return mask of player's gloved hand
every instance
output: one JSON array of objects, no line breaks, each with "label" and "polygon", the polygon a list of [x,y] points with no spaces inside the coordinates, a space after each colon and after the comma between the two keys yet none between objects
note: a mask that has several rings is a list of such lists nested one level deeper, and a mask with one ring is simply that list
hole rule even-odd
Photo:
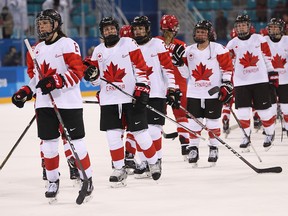
[{"label": "player's gloved hand", "polygon": [[274,85],[277,89],[279,85],[279,75],[277,71],[270,71],[272,72],[268,72],[269,84]]},{"label": "player's gloved hand", "polygon": [[179,44],[177,44],[173,50],[172,55],[172,63],[176,66],[178,67],[183,66],[184,62],[182,59],[182,57],[184,54],[185,50],[184,46],[183,46]]},{"label": "player's gloved hand", "polygon": [[48,94],[55,89],[60,89],[65,85],[65,81],[64,77],[60,74],[54,74],[54,75],[46,77],[40,80],[36,86],[36,88],[41,88],[42,93],[43,95]]},{"label": "player's gloved hand", "polygon": [[96,66],[92,65],[88,66],[86,70],[84,72],[84,79],[87,81],[96,81],[94,80],[98,79],[99,75],[100,75],[99,70]]},{"label": "player's gloved hand", "polygon": [[31,100],[32,98],[33,93],[32,92],[29,86],[22,86],[17,92],[13,94],[12,99],[12,103],[18,107],[18,108],[22,108],[24,106],[25,102]]},{"label": "player's gloved hand", "polygon": [[166,98],[166,103],[170,105],[173,109],[179,109],[181,104],[181,100],[180,102],[182,95],[182,91],[181,93],[180,89],[169,88],[167,91]]},{"label": "player's gloved hand", "polygon": [[233,95],[233,90],[234,88],[231,82],[229,81],[223,81],[221,87],[220,85],[220,89],[218,99],[223,103],[230,103],[228,102],[232,99]]},{"label": "player's gloved hand", "polygon": [[148,103],[149,99],[150,87],[147,85],[143,83],[136,83],[136,84],[133,96],[135,99],[134,101],[133,99],[134,108],[139,109],[144,109]]}]

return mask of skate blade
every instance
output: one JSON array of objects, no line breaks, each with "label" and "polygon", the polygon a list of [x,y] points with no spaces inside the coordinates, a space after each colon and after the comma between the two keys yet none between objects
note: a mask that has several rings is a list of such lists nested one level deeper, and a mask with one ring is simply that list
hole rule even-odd
[{"label": "skate blade", "polygon": [[90,195],[85,197],[84,201],[82,202],[85,203],[86,203],[92,200],[93,199],[93,195],[92,194]]},{"label": "skate blade", "polygon": [[195,163],[191,163],[193,169],[194,168],[198,168],[198,163],[197,162]]},{"label": "skate blade", "polygon": [[145,172],[141,174],[135,174],[135,179],[145,179],[153,177],[152,176],[150,172]]},{"label": "skate blade", "polygon": [[128,175],[134,175],[134,169],[132,168],[126,168],[126,171]]},{"label": "skate blade", "polygon": [[264,147],[264,150],[267,152],[272,148],[274,144],[272,143],[270,146],[266,147]]},{"label": "skate blade", "polygon": [[111,187],[113,188],[117,188],[126,187],[127,186],[126,179],[120,182],[111,182]]},{"label": "skate blade", "polygon": [[188,155],[183,155],[183,158],[184,162],[188,161]]},{"label": "skate blade", "polygon": [[215,167],[216,166],[216,162],[209,162],[210,167]]},{"label": "skate blade", "polygon": [[49,199],[48,203],[51,205],[56,204],[58,201],[57,196],[52,198],[47,198]]},{"label": "skate blade", "polygon": [[73,179],[72,182],[72,186],[75,187],[81,187],[81,182],[80,178],[76,178],[78,179]]},{"label": "skate blade", "polygon": [[250,148],[248,147],[246,148],[242,148],[241,152],[244,153],[249,153],[250,152]]}]

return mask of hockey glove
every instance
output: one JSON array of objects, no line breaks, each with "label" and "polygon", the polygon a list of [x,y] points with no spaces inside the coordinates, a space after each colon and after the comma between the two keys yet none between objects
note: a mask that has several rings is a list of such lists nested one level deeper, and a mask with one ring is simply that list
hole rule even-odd
[{"label": "hockey glove", "polygon": [[40,80],[36,86],[36,88],[41,88],[42,94],[44,95],[48,94],[55,89],[60,89],[65,85],[65,81],[63,76],[59,74],[54,74],[54,75],[46,77]]},{"label": "hockey glove", "polygon": [[269,84],[270,84],[276,87],[277,89],[279,85],[279,75],[277,71],[270,71],[272,72],[268,72]]},{"label": "hockey glove", "polygon": [[181,104],[181,100],[180,102],[182,96],[182,92],[178,89],[169,88],[167,91],[166,98],[166,103],[170,105],[173,109],[179,109]]},{"label": "hockey glove", "polygon": [[136,83],[136,84],[133,96],[135,99],[134,101],[133,99],[134,108],[139,109],[144,109],[148,103],[149,99],[150,88],[149,86],[142,83]]},{"label": "hockey glove", "polygon": [[233,95],[233,86],[231,82],[229,81],[223,81],[222,86],[221,84],[218,98],[222,103],[230,103],[228,102],[232,99]]},{"label": "hockey glove", "polygon": [[179,44],[177,44],[174,49],[172,55],[172,61],[174,65],[178,67],[183,66],[184,62],[183,63],[182,57],[184,54],[185,50],[184,46],[183,46]]},{"label": "hockey glove", "polygon": [[87,81],[95,81],[99,76],[100,75],[99,70],[98,68],[92,65],[88,66],[86,70],[84,72],[84,79]]},{"label": "hockey glove", "polygon": [[29,86],[22,86],[14,95],[13,93],[12,99],[12,103],[18,107],[18,108],[22,108],[23,107],[25,102],[31,100],[32,98],[33,93],[32,92]]}]

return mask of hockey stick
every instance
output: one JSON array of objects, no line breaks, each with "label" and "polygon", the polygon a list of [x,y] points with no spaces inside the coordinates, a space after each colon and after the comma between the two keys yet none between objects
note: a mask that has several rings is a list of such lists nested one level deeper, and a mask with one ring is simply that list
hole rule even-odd
[{"label": "hockey stick", "polygon": [[[49,96],[54,109],[56,115],[58,119],[61,126],[62,126],[65,137],[67,140],[69,144],[74,156],[83,176],[83,182],[82,187],[76,200],[76,203],[80,205],[81,204],[82,204],[86,196],[86,195],[88,188],[88,178],[82,164],[80,159],[77,153],[73,144],[72,145],[72,140],[68,131],[64,124],[63,120],[60,114],[59,110],[51,93],[48,93]],[[35,66],[41,78],[45,77],[44,76],[35,57],[34,53],[28,40],[29,39],[24,39],[24,42],[27,48]]]},{"label": "hockey stick", "polygon": [[219,137],[219,136],[216,135],[209,129],[200,121],[184,108],[181,106],[180,105],[180,109],[184,111],[185,113],[205,130],[212,134],[216,139],[228,149],[241,160],[252,169],[256,172],[259,173],[280,173],[282,172],[282,168],[280,166],[267,168],[257,168],[254,166],[244,158],[236,151]]},{"label": "hockey stick", "polygon": [[83,100],[83,103],[90,104],[99,104],[99,102],[97,101],[95,101]]},{"label": "hockey stick", "polygon": [[237,117],[235,113],[232,108],[231,106],[230,112],[232,113],[232,114],[237,123],[241,129],[245,136],[248,140],[250,144],[250,146],[251,146],[259,161],[262,162],[262,160],[256,151],[253,145],[252,145],[250,137],[249,137],[244,129],[241,125],[240,121]]},{"label": "hockey stick", "polygon": [[[199,138],[203,140],[205,140],[206,139],[202,137],[196,133],[180,123],[179,123],[173,119],[161,112],[157,110],[151,106],[147,104],[146,107],[148,109],[169,120],[177,125],[181,127],[190,133],[191,133]],[[128,93],[124,91],[119,87],[113,83],[103,78],[100,78],[101,80],[106,82],[107,83],[111,85],[117,89],[124,94],[130,97],[131,98],[133,99],[131,100],[136,100],[133,96]]]},{"label": "hockey stick", "polygon": [[36,115],[34,115],[32,119],[31,119],[29,123],[26,127],[25,129],[20,136],[10,151],[0,166],[0,170],[2,170],[2,169],[12,154],[22,139],[32,124],[36,118]]},{"label": "hockey stick", "polygon": [[178,136],[178,132],[166,133],[163,131],[162,130],[163,136],[165,139],[174,139]]}]

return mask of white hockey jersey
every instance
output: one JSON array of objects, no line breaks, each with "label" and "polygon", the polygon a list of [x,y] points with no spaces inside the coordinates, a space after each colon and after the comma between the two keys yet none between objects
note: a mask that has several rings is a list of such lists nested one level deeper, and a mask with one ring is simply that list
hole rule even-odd
[{"label": "white hockey jersey", "polygon": [[139,45],[143,55],[148,67],[151,67],[151,71],[147,74],[149,79],[149,86],[151,87],[150,94],[149,98],[166,98],[167,88],[175,88],[175,81],[173,69],[174,69],[169,51],[166,49],[163,41],[157,38],[152,38],[150,41],[143,45]]},{"label": "white hockey jersey", "polygon": [[132,102],[132,98],[120,91],[116,88],[110,84],[105,81],[99,79],[104,79],[116,85],[128,94],[133,95],[135,87],[135,83],[143,83],[147,85],[148,83],[147,73],[152,69],[148,68],[141,51],[139,47],[135,41],[131,38],[126,37],[122,37],[115,46],[108,48],[102,43],[95,48],[92,55],[91,60],[99,68],[100,74],[100,78],[92,83],[96,83],[100,84],[100,105],[108,105],[130,103]]},{"label": "white hockey jersey", "polygon": [[252,34],[250,38],[246,40],[240,40],[237,36],[228,42],[227,47],[230,51],[234,59],[234,73],[233,80],[234,86],[241,86],[268,82],[268,72],[274,71],[271,61],[271,54],[269,46],[266,39],[262,36],[258,34]]},{"label": "white hockey jersey", "polygon": [[214,42],[210,42],[209,46],[203,50],[199,50],[196,43],[187,47],[183,56],[184,60],[188,67],[188,74],[182,74],[182,76],[188,78],[187,93],[187,98],[204,98],[202,99],[218,98],[218,93],[210,96],[208,92],[213,87],[221,85],[223,80],[231,81],[231,77],[233,72],[232,60],[229,53],[229,50],[224,47],[220,44]]},{"label": "white hockey jersey", "polygon": [[[54,89],[51,93],[58,108],[68,109],[75,108],[82,108],[83,106],[82,98],[80,90],[80,81],[83,76],[83,65],[81,56],[79,46],[75,41],[66,37],[62,37],[52,44],[46,45],[44,41],[37,44],[34,50],[35,56],[41,70],[42,75],[39,74],[37,70],[32,70],[36,73],[30,81],[29,85],[34,94],[36,92],[36,97],[35,108],[53,107],[49,95],[42,95],[42,92],[40,88],[35,89],[36,86],[40,78],[50,76],[56,73],[60,74],[64,77],[65,81],[65,86],[61,89]],[[29,63],[28,67],[33,67],[35,66],[30,64]],[[31,71],[31,68],[27,69]]]},{"label": "white hockey jersey", "polygon": [[276,72],[277,71],[279,75],[279,85],[281,85],[288,84],[288,40],[288,36],[284,35],[279,42],[273,42],[270,38],[269,36],[265,36],[270,48],[272,56],[272,64]]}]

